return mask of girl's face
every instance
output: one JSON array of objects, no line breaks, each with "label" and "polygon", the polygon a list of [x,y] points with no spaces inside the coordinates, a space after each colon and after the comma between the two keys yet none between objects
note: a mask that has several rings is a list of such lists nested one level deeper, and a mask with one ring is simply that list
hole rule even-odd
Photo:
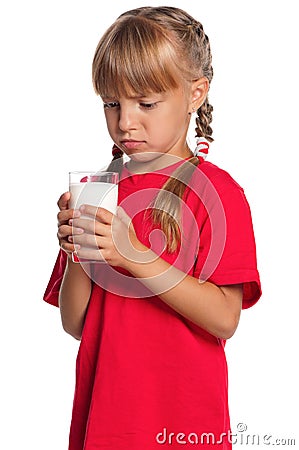
[{"label": "girl's face", "polygon": [[164,154],[174,155],[183,158],[190,156],[191,153],[186,143],[186,139],[190,118],[190,113],[192,106],[192,93],[188,96],[182,88],[161,93],[154,93],[144,96],[113,98],[103,98],[105,115],[110,136],[117,146],[134,161],[145,162],[153,160]]}]

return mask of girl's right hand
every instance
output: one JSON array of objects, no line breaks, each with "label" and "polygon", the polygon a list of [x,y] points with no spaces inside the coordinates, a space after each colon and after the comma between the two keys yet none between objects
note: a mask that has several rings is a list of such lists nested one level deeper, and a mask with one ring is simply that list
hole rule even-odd
[{"label": "girl's right hand", "polygon": [[58,231],[57,235],[59,242],[60,247],[67,253],[70,258],[75,249],[75,245],[71,241],[73,235],[83,234],[84,230],[80,228],[74,228],[72,225],[72,218],[78,218],[82,215],[79,210],[69,209],[70,192],[66,192],[61,195],[57,203],[60,210],[57,216],[58,222]]}]

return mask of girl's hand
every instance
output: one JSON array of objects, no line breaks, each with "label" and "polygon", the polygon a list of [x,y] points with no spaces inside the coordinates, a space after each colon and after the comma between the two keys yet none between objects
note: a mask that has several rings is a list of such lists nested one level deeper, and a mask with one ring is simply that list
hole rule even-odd
[{"label": "girl's hand", "polygon": [[[68,238],[72,243],[80,247],[76,252],[79,258],[93,260],[105,260],[109,265],[127,268],[128,262],[133,261],[144,260],[147,248],[141,244],[136,235],[132,222],[130,218],[121,207],[118,207],[116,215],[103,208],[99,208],[89,205],[84,205],[80,207],[81,217],[73,219],[73,226],[77,229],[83,229],[85,233]],[[82,218],[83,215],[89,217]]]},{"label": "girl's hand", "polygon": [[57,216],[58,222],[58,231],[57,235],[59,242],[60,247],[71,257],[71,255],[75,250],[75,245],[69,241],[69,236],[82,234],[84,232],[83,229],[73,227],[72,222],[73,218],[77,218],[81,216],[80,211],[69,208],[68,204],[70,199],[70,192],[66,192],[62,194],[57,203],[60,210]]}]

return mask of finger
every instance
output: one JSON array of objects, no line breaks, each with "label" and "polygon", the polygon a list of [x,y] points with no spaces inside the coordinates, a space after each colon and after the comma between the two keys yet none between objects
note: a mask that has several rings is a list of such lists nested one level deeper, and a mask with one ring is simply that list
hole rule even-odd
[{"label": "finger", "polygon": [[81,249],[76,249],[75,253],[77,257],[81,260],[97,261],[101,262],[106,261],[104,256],[104,252],[102,250],[98,249],[84,248],[79,248]]},{"label": "finger", "polygon": [[72,234],[72,227],[71,227],[67,225],[62,225],[58,227],[58,230],[57,235],[58,239],[62,239],[66,238],[70,235]]},{"label": "finger", "polygon": [[[127,214],[123,208],[119,206],[118,208],[117,206],[116,216],[122,223],[126,225],[126,229],[130,232],[136,235],[132,220],[128,214]],[[115,220],[112,224],[112,231],[117,230],[117,226],[120,225]]]},{"label": "finger", "polygon": [[101,223],[111,224],[114,216],[114,214],[104,208],[92,206],[93,205],[81,205],[79,209],[82,214],[94,217],[96,217],[98,221],[103,222]]},{"label": "finger", "polygon": [[77,243],[81,247],[96,248],[94,249],[101,248],[106,248],[110,246],[111,246],[111,240],[101,236],[97,236],[92,234],[83,233],[85,234],[74,235],[68,237],[69,242],[71,242],[77,245]]},{"label": "finger", "polygon": [[87,219],[82,218],[78,219],[74,219],[70,221],[74,227],[81,228],[87,233],[99,235],[104,236],[111,236],[111,226],[97,221],[98,220]]},{"label": "finger", "polygon": [[75,218],[77,218],[81,216],[81,214],[79,210],[67,209],[68,210],[63,210],[58,213],[57,216],[58,223],[59,225],[61,224],[68,223],[70,219]]},{"label": "finger", "polygon": [[131,219],[122,207],[118,206],[120,207],[117,207],[116,216],[124,223],[129,227],[132,221]]},{"label": "finger", "polygon": [[61,249],[65,251],[67,253],[73,253],[74,251],[78,251],[80,250],[80,246],[78,245],[74,245],[74,244],[67,241],[61,241],[60,244]]},{"label": "finger", "polygon": [[73,227],[69,225],[62,225],[58,227],[58,231],[57,235],[59,239],[62,239],[67,237],[71,235],[79,235],[84,233],[84,229],[76,227]]},{"label": "finger", "polygon": [[60,197],[57,203],[58,206],[60,210],[63,210],[68,209],[68,205],[70,198],[70,192],[64,192]]}]

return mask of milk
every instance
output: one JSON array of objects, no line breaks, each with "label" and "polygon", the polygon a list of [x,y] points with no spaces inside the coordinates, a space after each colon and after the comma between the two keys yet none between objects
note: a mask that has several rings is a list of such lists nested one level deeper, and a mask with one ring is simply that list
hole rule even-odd
[{"label": "milk", "polygon": [[70,191],[71,195],[70,202],[70,208],[78,209],[82,204],[86,204],[104,208],[115,214],[117,205],[118,195],[118,185],[116,184],[104,182],[84,182],[80,183],[70,183]]}]

